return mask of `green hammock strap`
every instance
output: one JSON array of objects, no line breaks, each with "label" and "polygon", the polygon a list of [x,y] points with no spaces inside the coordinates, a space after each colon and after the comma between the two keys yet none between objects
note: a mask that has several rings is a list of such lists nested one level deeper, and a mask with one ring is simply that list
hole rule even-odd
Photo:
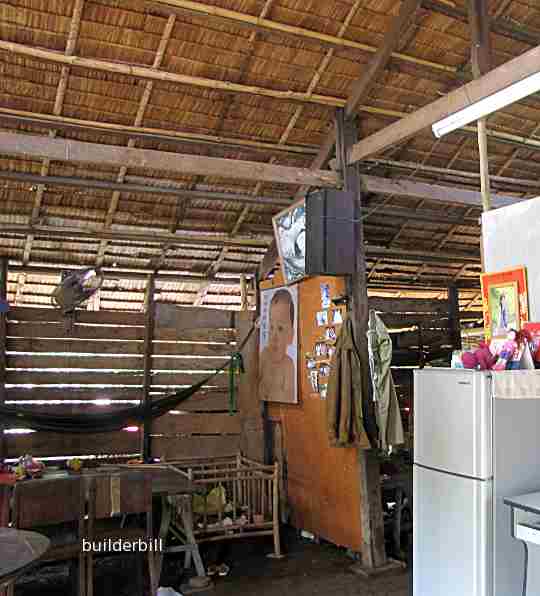
[{"label": "green hammock strap", "polygon": [[232,354],[229,366],[229,414],[234,415],[237,409],[236,388],[236,375],[239,375],[245,372],[242,353],[240,352],[236,352]]}]

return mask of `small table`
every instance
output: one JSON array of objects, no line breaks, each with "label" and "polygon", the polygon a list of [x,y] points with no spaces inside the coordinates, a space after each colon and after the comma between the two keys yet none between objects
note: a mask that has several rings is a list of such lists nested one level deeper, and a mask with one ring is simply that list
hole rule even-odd
[{"label": "small table", "polygon": [[46,553],[50,546],[50,540],[39,533],[8,528],[0,528],[0,551],[2,555],[0,558],[0,588],[5,585],[14,581],[27,570],[41,557]]}]

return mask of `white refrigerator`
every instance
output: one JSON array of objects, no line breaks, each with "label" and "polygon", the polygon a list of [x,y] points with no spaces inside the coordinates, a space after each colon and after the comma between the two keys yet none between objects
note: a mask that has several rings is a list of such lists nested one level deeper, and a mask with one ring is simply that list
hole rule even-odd
[{"label": "white refrigerator", "polygon": [[[433,368],[415,371],[414,387],[413,548],[413,596],[521,596],[524,554],[521,545],[511,537],[509,508],[502,503],[503,497],[540,490],[540,398],[494,397],[492,373],[458,369]],[[530,577],[528,596],[540,596],[540,589],[535,587],[536,579]]]}]

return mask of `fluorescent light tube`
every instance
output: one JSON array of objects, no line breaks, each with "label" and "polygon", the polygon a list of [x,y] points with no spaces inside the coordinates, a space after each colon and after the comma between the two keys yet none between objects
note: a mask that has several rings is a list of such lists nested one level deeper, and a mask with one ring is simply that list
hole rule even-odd
[{"label": "fluorescent light tube", "polygon": [[437,122],[432,125],[432,130],[435,137],[439,138],[451,132],[479,119],[489,115],[536,92],[540,91],[540,71],[512,85],[478,101],[455,113]]}]

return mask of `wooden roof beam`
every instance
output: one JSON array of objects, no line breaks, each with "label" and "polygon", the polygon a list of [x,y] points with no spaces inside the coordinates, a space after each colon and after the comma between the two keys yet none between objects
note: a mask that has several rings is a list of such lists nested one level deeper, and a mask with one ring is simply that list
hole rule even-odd
[{"label": "wooden roof beam", "polygon": [[340,185],[339,177],[335,172],[266,164],[257,162],[181,154],[170,152],[105,145],[62,139],[53,139],[40,136],[0,132],[0,155],[18,155],[28,158],[47,158],[53,160],[101,165],[156,169],[182,174],[193,174],[288,184],[307,184],[315,186],[335,187]]},{"label": "wooden roof beam", "polygon": [[480,78],[472,81],[439,99],[419,109],[387,127],[361,140],[352,147],[348,157],[351,163],[364,159],[400,142],[404,141],[416,134],[421,132],[443,118],[458,111],[527,77],[540,71],[540,45],[494,69]]},{"label": "wooden roof beam", "polygon": [[[291,204],[291,200],[274,197],[236,193],[187,189],[181,183],[170,180],[145,177],[135,177],[141,182],[135,183],[125,182],[121,183],[105,180],[98,180],[81,177],[48,176],[44,178],[39,175],[26,172],[16,172],[9,170],[0,170],[0,179],[10,180],[22,183],[42,183],[46,186],[63,186],[102,190],[116,190],[127,193],[146,193],[158,195],[163,194],[177,196],[183,198],[223,201],[228,201],[260,205],[262,204],[285,208]],[[129,180],[130,176],[126,175],[125,180]]]},{"label": "wooden roof beam", "polygon": [[[409,179],[392,179],[366,175],[361,175],[361,181],[364,191],[369,194],[392,195],[398,197],[406,197],[446,203],[456,203],[465,205],[482,207],[481,193],[477,191],[414,181]],[[496,194],[491,194],[492,204],[496,208],[510,205],[525,199]]]},{"label": "wooden roof beam", "polygon": [[60,226],[38,225],[31,226],[22,224],[8,224],[0,223],[0,233],[9,234],[25,235],[32,233],[36,236],[67,238],[100,240],[105,239],[118,242],[125,241],[141,242],[151,244],[167,244],[171,246],[205,246],[219,247],[223,246],[240,247],[267,248],[271,238],[260,238],[240,237],[230,238],[217,234],[203,233],[199,235],[191,234],[172,234],[160,232],[156,233],[115,230],[92,230],[76,227],[72,228]]},{"label": "wooden roof beam", "polygon": [[169,143],[192,143],[198,145],[204,144],[224,146],[267,153],[313,155],[317,154],[317,147],[305,145],[296,145],[276,143],[248,139],[198,133],[185,132],[147,127],[140,127],[66,117],[0,107],[0,119],[21,123],[42,126],[48,126],[64,130],[87,130],[126,136],[140,140],[161,141]]},{"label": "wooden roof beam", "polygon": [[[42,265],[24,265],[20,262],[10,260],[9,271],[21,275],[60,275],[62,271],[80,271],[84,266],[78,267],[66,264],[57,267]],[[147,280],[149,271],[145,272],[140,269],[135,270],[110,268],[104,267],[103,271],[108,279]],[[203,276],[185,275],[181,275],[174,273],[163,272],[156,275],[156,281],[161,282],[177,283],[200,284],[206,284],[207,280]],[[227,287],[238,287],[240,282],[238,273],[230,273],[224,272],[223,275],[235,275],[235,278],[225,277],[213,279],[211,285]]]},{"label": "wooden roof beam", "polygon": [[[423,171],[454,179],[451,181],[455,184],[455,179],[470,180],[475,184],[479,184],[480,173],[476,172],[437,167],[415,162],[390,160],[373,158],[365,160],[365,163],[371,165],[380,165],[386,168],[391,168],[406,170],[412,170],[416,172]],[[508,192],[525,193],[540,193],[540,182],[536,180],[498,176],[491,176],[491,180],[508,189]]]},{"label": "wooden roof beam", "polygon": [[[500,15],[495,12],[491,25],[491,30],[496,34],[534,46],[540,44],[540,32],[531,30],[525,26],[503,19],[499,19]],[[427,9],[450,17],[465,23],[468,23],[468,11],[455,4],[441,0],[422,0],[422,6]],[[508,6],[505,2],[504,9]]]},{"label": "wooden roof beam", "polygon": [[379,75],[383,72],[392,56],[395,49],[398,46],[401,35],[408,27],[414,18],[422,0],[403,0],[400,7],[399,14],[393,18],[390,26],[384,35],[383,42],[369,62],[367,67],[363,72],[360,78],[355,81],[351,86],[345,108],[345,117],[350,118],[356,114],[359,106],[366,100],[374,85]]},{"label": "wooden roof beam", "polygon": [[[393,19],[390,27],[385,35],[381,46],[377,49],[360,78],[352,84],[345,107],[345,117],[350,118],[366,107],[361,104],[368,96],[378,77],[388,64],[399,41],[401,32],[405,30],[414,18],[419,5],[419,0],[406,0],[401,4],[399,14]],[[312,169],[317,169],[325,167],[332,155],[334,150],[336,135],[334,127],[332,127],[311,164]],[[299,199],[303,197],[309,188],[308,186],[303,186],[296,192],[295,199]]]},{"label": "wooden roof beam", "polygon": [[[308,29],[271,20],[267,18],[260,18],[256,16],[215,6],[192,0],[152,0],[150,5],[170,11],[178,9],[211,18],[225,20],[232,22],[240,26],[255,28],[269,32],[313,41],[318,45],[325,45],[337,48],[358,50],[365,53],[377,53],[377,48],[373,46],[342,37],[329,35]],[[441,71],[456,72],[456,68],[432,61],[423,59],[400,52],[392,52],[392,58],[405,62]]]}]

